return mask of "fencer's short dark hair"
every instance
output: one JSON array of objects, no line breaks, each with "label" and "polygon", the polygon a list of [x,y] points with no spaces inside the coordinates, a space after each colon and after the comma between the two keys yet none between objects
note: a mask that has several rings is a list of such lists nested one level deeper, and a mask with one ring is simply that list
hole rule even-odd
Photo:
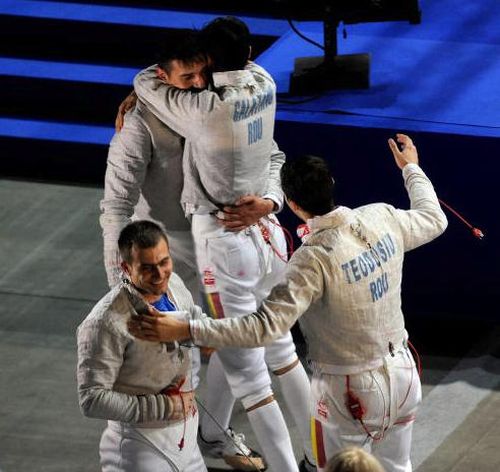
[{"label": "fencer's short dark hair", "polygon": [[244,68],[248,60],[250,49],[250,32],[246,24],[241,20],[233,16],[217,17],[202,28],[200,37],[208,55],[213,62],[212,72],[220,72],[234,70],[240,70]]},{"label": "fencer's short dark hair", "polygon": [[323,215],[331,211],[334,206],[333,194],[334,182],[327,164],[325,160],[319,157],[310,155],[301,155],[294,159],[287,159],[281,170],[281,182],[283,191],[287,199],[293,201],[307,212],[315,216]]},{"label": "fencer's short dark hair", "polygon": [[139,220],[131,223],[124,227],[120,233],[118,241],[118,248],[123,261],[130,263],[132,262],[132,249],[134,246],[141,249],[146,249],[156,246],[162,238],[168,245],[168,239],[166,234],[160,226],[152,221],[144,220]]},{"label": "fencer's short dark hair", "polygon": [[157,62],[160,68],[168,73],[171,71],[172,61],[177,60],[185,64],[190,65],[197,63],[206,61],[206,57],[205,50],[202,46],[200,39],[200,34],[197,30],[183,29],[175,29],[172,33],[161,45],[157,53]]}]

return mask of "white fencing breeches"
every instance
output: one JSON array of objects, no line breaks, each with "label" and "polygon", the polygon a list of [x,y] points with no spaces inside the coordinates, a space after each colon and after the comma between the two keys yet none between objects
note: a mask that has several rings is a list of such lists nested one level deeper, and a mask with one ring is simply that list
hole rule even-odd
[{"label": "white fencing breeches", "polygon": [[[206,472],[207,470],[197,443],[197,434],[198,416],[188,418],[185,433],[183,422],[164,428],[138,428],[128,424],[113,421],[109,421],[107,426],[102,435],[100,443],[100,459],[103,472],[151,472],[155,471],[170,472]],[[181,437],[184,437],[184,447],[180,451],[179,444]]]},{"label": "white fencing breeches", "polygon": [[[286,244],[282,229],[276,224],[278,219],[271,217],[274,224],[264,219],[264,224],[269,234],[269,243],[265,242],[260,228],[256,225],[238,233],[226,232],[213,215],[193,215],[192,229],[196,250],[198,268],[211,313],[214,318],[242,316],[254,312],[260,303],[283,277],[286,264],[278,255],[286,259]],[[234,396],[240,398],[268,389],[271,384],[265,361],[273,371],[292,364],[297,358],[291,333],[288,333],[271,345],[264,348],[245,349],[241,348],[225,348],[218,351]]]},{"label": "white fencing breeches", "polygon": [[412,357],[407,348],[401,348],[390,361],[380,368],[349,376],[349,388],[359,400],[364,410],[363,424],[352,416],[346,405],[347,388],[345,375],[332,375],[327,373],[320,367],[315,367],[311,384],[312,396],[312,439],[319,472],[323,471],[326,461],[344,447],[351,446],[363,447],[372,452],[380,461],[386,472],[411,472],[410,454],[413,422],[421,399],[421,383]]}]

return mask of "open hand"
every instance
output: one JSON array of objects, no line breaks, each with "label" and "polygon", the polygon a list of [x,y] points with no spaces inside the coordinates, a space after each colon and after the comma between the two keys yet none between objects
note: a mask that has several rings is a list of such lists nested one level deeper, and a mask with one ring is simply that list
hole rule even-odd
[{"label": "open hand", "polygon": [[401,170],[409,163],[413,163],[417,164],[419,163],[417,150],[409,136],[402,134],[397,134],[396,137],[400,147],[396,143],[392,138],[387,141],[395,159],[396,163]]},{"label": "open hand", "polygon": [[123,127],[125,114],[130,110],[134,108],[136,104],[137,100],[137,96],[133,90],[121,103],[118,109],[117,115],[115,119],[115,131],[120,132]]},{"label": "open hand", "polygon": [[131,334],[140,339],[153,342],[169,342],[185,340],[190,338],[189,326],[188,322],[179,320],[172,316],[160,314],[155,308],[149,307],[149,314],[146,315],[132,316],[128,323],[128,327]]}]

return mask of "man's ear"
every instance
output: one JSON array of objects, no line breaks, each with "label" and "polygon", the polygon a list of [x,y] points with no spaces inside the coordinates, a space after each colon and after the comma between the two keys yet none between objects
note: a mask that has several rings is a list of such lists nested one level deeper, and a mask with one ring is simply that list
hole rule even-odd
[{"label": "man's ear", "polygon": [[128,264],[124,261],[122,261],[120,265],[123,272],[128,275],[130,276],[130,269]]},{"label": "man's ear", "polygon": [[303,210],[297,203],[292,200],[286,198],[286,202],[290,209],[294,214],[305,222],[312,216]]},{"label": "man's ear", "polygon": [[295,213],[297,213],[297,211],[300,211],[300,207],[294,201],[287,198],[286,197],[286,202],[290,209]]},{"label": "man's ear", "polygon": [[248,58],[246,59],[251,60],[252,52],[252,47],[250,44],[249,49]]},{"label": "man's ear", "polygon": [[159,79],[166,83],[168,83],[168,75],[162,68],[158,67],[157,68],[156,72]]}]

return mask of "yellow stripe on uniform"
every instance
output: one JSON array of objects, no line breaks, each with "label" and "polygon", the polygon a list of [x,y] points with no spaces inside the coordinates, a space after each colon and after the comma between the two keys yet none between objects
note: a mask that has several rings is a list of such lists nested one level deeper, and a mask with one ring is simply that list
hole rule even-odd
[{"label": "yellow stripe on uniform", "polygon": [[311,437],[313,452],[316,462],[317,466],[323,468],[326,464],[326,457],[323,437],[322,426],[321,422],[320,422],[313,417],[311,419]]},{"label": "yellow stripe on uniform", "polygon": [[209,312],[212,318],[216,319],[220,319],[225,317],[219,294],[220,293],[216,292],[211,293],[205,293]]}]

